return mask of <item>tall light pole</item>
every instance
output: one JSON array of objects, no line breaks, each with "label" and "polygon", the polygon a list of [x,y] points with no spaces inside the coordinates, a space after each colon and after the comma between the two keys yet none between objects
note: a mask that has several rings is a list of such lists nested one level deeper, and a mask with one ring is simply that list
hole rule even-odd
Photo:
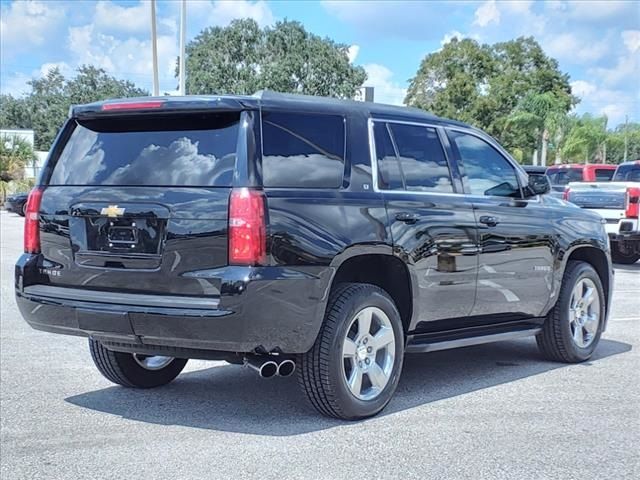
[{"label": "tall light pole", "polygon": [[153,74],[153,96],[159,96],[158,64],[157,51],[157,43],[156,20],[156,0],[151,0],[151,28],[152,52]]},{"label": "tall light pole", "polygon": [[185,49],[186,27],[186,0],[182,0],[181,4],[180,31],[180,35],[179,78],[179,95],[186,95],[185,84],[186,80],[185,61]]}]

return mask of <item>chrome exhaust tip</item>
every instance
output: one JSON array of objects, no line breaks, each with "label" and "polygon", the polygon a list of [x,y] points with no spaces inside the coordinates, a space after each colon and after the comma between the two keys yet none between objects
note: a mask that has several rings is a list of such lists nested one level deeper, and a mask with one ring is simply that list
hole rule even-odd
[{"label": "chrome exhaust tip", "polygon": [[293,374],[295,370],[295,363],[293,360],[287,359],[281,362],[278,366],[277,374],[282,377],[287,377]]},{"label": "chrome exhaust tip", "polygon": [[258,357],[244,357],[245,365],[256,371],[263,378],[270,378],[274,376],[278,373],[278,365],[276,362],[269,360],[265,360]]}]

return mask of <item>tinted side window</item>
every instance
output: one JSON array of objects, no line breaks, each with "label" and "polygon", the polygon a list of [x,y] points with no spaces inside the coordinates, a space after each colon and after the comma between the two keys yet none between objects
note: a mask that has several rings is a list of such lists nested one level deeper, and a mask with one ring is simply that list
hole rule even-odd
[{"label": "tinted side window", "polygon": [[596,181],[608,181],[612,179],[615,170],[611,169],[595,169],[595,175]]},{"label": "tinted side window", "polygon": [[345,125],[343,117],[335,115],[320,115],[296,113],[263,112],[262,119],[263,151],[262,165],[264,187],[329,188],[337,188],[341,186],[344,172],[345,139]]},{"label": "tinted side window", "polygon": [[458,150],[463,166],[463,182],[465,186],[465,190],[474,195],[520,197],[519,185],[514,167],[498,152],[490,144],[475,136],[455,131],[449,131],[448,135],[454,148]]},{"label": "tinted side window", "polygon": [[379,180],[379,188],[387,190],[404,190],[404,180],[400,168],[398,159],[390,136],[388,131],[387,124],[379,122],[374,122],[374,134],[377,160]]},{"label": "tinted side window", "polygon": [[422,191],[453,192],[452,184],[448,164],[439,139],[435,129],[420,126],[390,123],[389,125],[399,157],[398,156],[400,170],[405,180],[406,190]]}]

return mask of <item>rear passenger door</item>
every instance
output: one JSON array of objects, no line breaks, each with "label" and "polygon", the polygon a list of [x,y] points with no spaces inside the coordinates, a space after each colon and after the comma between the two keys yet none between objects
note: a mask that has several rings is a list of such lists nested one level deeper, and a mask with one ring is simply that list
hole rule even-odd
[{"label": "rear passenger door", "polygon": [[447,128],[448,137],[461,172],[465,191],[472,202],[477,222],[480,248],[476,302],[471,315],[487,315],[506,314],[516,317],[539,316],[549,301],[553,283],[553,248],[557,243],[553,237],[552,220],[547,216],[551,214],[537,196],[524,199],[515,166],[494,146],[485,139],[472,132]]},{"label": "rear passenger door", "polygon": [[442,142],[444,135],[439,126],[387,120],[370,120],[370,132],[374,139],[372,146],[376,169],[374,177],[375,187],[384,196],[395,252],[410,266],[414,287],[414,324],[410,329],[427,329],[428,322],[453,317],[464,317],[470,313],[474,304],[477,261],[476,227],[472,207],[462,194],[460,179],[447,157]]}]

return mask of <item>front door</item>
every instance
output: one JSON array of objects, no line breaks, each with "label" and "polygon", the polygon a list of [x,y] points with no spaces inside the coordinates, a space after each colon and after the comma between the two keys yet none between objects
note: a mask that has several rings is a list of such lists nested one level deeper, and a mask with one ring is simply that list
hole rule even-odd
[{"label": "front door", "polygon": [[470,314],[474,303],[478,260],[477,253],[476,224],[472,205],[461,192],[462,184],[451,175],[451,168],[441,144],[438,129],[430,126],[389,121],[375,121],[373,125],[377,165],[377,187],[384,195],[395,252],[409,265],[414,285],[414,322],[410,329],[426,327],[426,322],[454,317],[464,317]]},{"label": "front door", "polygon": [[509,314],[519,317],[539,316],[549,301],[553,284],[553,258],[554,239],[552,234],[551,221],[538,197],[524,200],[515,168],[510,161],[488,142],[476,135],[466,132],[449,129],[447,133],[454,153],[458,157],[465,190],[473,206],[478,227],[478,237],[480,250],[476,301],[471,315]]}]

